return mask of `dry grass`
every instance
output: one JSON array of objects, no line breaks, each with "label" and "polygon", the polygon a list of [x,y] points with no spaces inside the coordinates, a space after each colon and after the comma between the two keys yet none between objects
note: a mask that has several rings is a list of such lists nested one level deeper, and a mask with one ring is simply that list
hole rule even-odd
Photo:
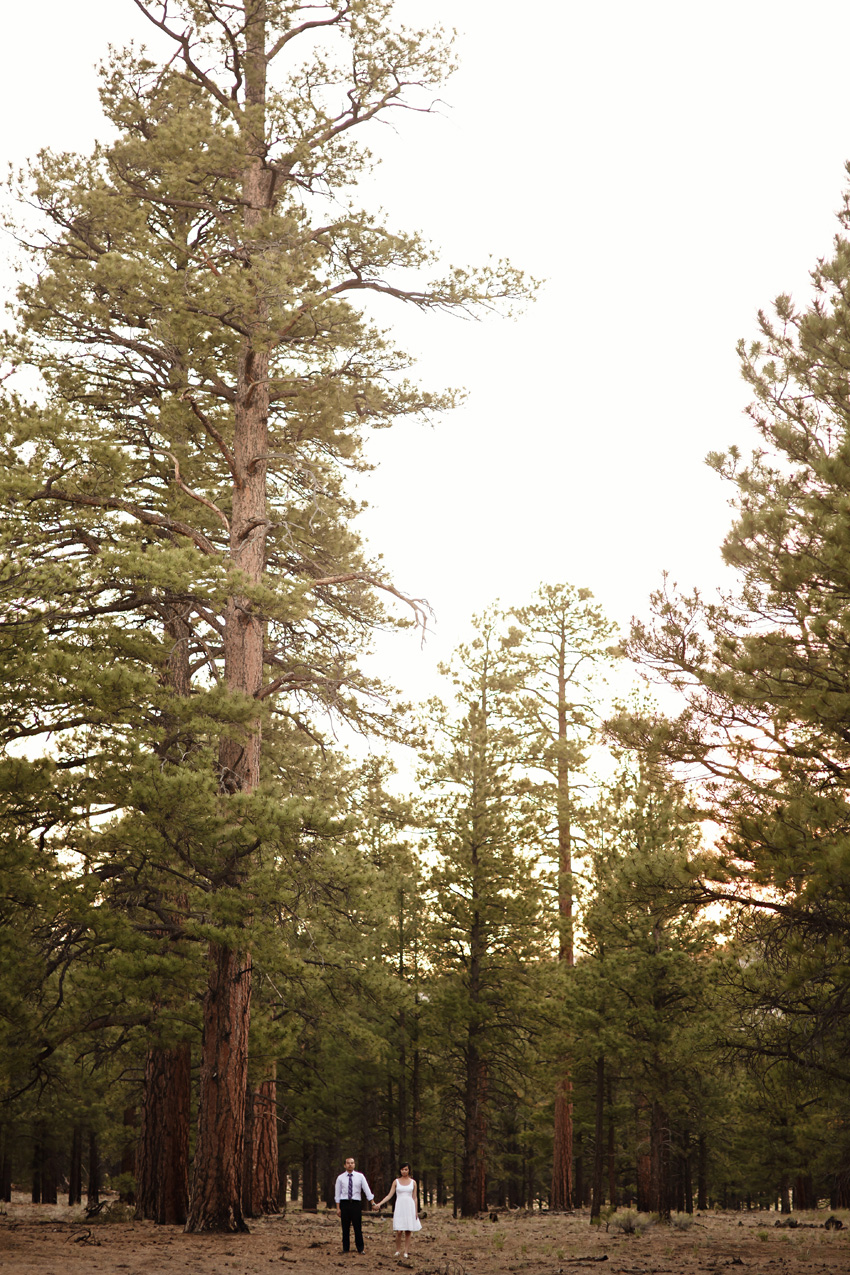
[{"label": "dry grass", "polygon": [[303,1215],[296,1210],[283,1217],[256,1220],[249,1235],[186,1236],[178,1229],[120,1220],[119,1210],[112,1210],[112,1220],[85,1222],[83,1209],[29,1204],[25,1196],[17,1196],[0,1217],[0,1267],[5,1275],[220,1275],[268,1275],[270,1267],[307,1275],[337,1275],[338,1269],[415,1271],[418,1275],[500,1275],[501,1271],[529,1275],[560,1275],[597,1270],[609,1275],[707,1275],[734,1267],[786,1275],[816,1270],[832,1275],[850,1272],[850,1217],[843,1215],[845,1230],[824,1231],[825,1212],[795,1215],[800,1225],[796,1229],[776,1228],[777,1213],[695,1215],[691,1226],[646,1225],[629,1234],[616,1224],[590,1227],[587,1212],[568,1215],[499,1215],[499,1219],[454,1220],[448,1210],[430,1210],[407,1263],[395,1260],[389,1218],[365,1219],[366,1254],[341,1255],[339,1226],[333,1214]]}]

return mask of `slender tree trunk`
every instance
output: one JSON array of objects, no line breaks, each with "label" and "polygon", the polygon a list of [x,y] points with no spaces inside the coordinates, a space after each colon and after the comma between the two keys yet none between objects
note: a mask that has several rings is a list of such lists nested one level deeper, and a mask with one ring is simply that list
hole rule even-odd
[{"label": "slender tree trunk", "polygon": [[189,1153],[191,1090],[191,1055],[189,1043],[183,1043],[171,1049],[155,1048],[149,1050],[146,1057],[141,1125],[137,1150],[136,1218],[152,1220],[160,1225],[184,1225],[188,1212]]},{"label": "slender tree trunk", "polygon": [[457,1218],[458,1214],[458,1190],[457,1167],[457,1150],[456,1141],[453,1139],[452,1168],[452,1190],[453,1212],[453,1218]]},{"label": "slender tree trunk", "polygon": [[417,1186],[417,1198],[419,1190],[419,1179],[421,1168],[421,1093],[420,1052],[418,1046],[418,1023],[415,1019],[415,1025],[417,1036],[417,1045],[413,1053],[412,1080],[412,1148],[413,1170],[416,1174]]},{"label": "slender tree trunk", "polygon": [[594,1165],[591,1211],[591,1221],[600,1216],[604,1193],[604,1162],[605,1156],[604,1133],[605,1082],[604,1055],[599,1055],[596,1064],[596,1099],[595,1122]]},{"label": "slender tree trunk", "polygon": [[411,1094],[412,1108],[411,1113],[412,1135],[411,1151],[413,1162],[413,1170],[417,1183],[417,1208],[420,1204],[420,1175],[422,1167],[421,1136],[421,1062],[419,1044],[419,996],[418,985],[419,971],[418,916],[417,912],[413,935],[413,955],[414,1007],[411,1028],[411,1034],[413,1049],[412,1061]]},{"label": "slender tree trunk", "polygon": [[787,1175],[783,1175],[780,1185],[780,1190],[781,1210],[782,1214],[791,1214],[790,1185]]},{"label": "slender tree trunk", "polygon": [[318,1205],[318,1194],[316,1144],[304,1142],[303,1146],[302,1163],[302,1212],[316,1212]]},{"label": "slender tree trunk", "polygon": [[[400,1156],[409,1157],[410,1153],[408,1145],[407,1078],[407,1028],[406,1013],[402,1007],[399,1017],[398,1071],[397,1075],[398,1097],[398,1143]],[[404,987],[405,977],[404,890],[399,889],[398,941],[398,975],[400,986]]]},{"label": "slender tree trunk", "polygon": [[697,1183],[697,1210],[704,1211],[708,1208],[707,1185],[707,1172],[708,1162],[707,1141],[705,1133],[701,1132],[698,1138],[698,1160]]},{"label": "slender tree trunk", "polygon": [[684,1137],[683,1185],[684,1189],[685,1209],[687,1213],[693,1214],[693,1203],[692,1172],[691,1163],[691,1146],[690,1131],[686,1129]]},{"label": "slender tree trunk", "polygon": [[671,1210],[670,1205],[669,1178],[669,1133],[666,1113],[658,1101],[653,1101],[651,1113],[650,1159],[650,1211],[657,1214],[663,1219],[669,1219]]},{"label": "slender tree trunk", "polygon": [[484,1109],[486,1100],[486,1065],[480,1057],[474,1039],[467,1048],[464,1124],[464,1143],[461,1176],[461,1216],[473,1216],[485,1208],[486,1160],[485,1155],[486,1122]]},{"label": "slender tree trunk", "polygon": [[[567,741],[567,717],[566,636],[562,630],[558,658],[558,698],[557,719],[558,741],[557,780],[557,820],[559,867],[558,878],[559,930],[559,960],[570,968],[574,963],[573,928],[573,892],[571,846],[571,804],[569,764],[565,752]],[[573,1118],[571,1060],[567,1054],[564,1059],[564,1071],[556,1086],[554,1120],[553,1161],[550,1208],[557,1211],[570,1210],[573,1204]]]},{"label": "slender tree trunk", "polygon": [[816,1208],[816,1200],[813,1182],[811,1174],[801,1174],[796,1177],[794,1188],[794,1197],[793,1204],[795,1210],[811,1210]]},{"label": "slender tree trunk", "polygon": [[276,1076],[272,1075],[260,1083],[253,1095],[253,1115],[254,1171],[253,1206],[255,1216],[279,1213],[280,1182],[278,1153]]},{"label": "slender tree trunk", "polygon": [[616,1148],[612,1087],[609,1079],[608,1084],[608,1141],[607,1154],[609,1203],[612,1208],[616,1209],[618,1205],[617,1178],[616,1169]]},{"label": "slender tree trunk", "polygon": [[[474,1018],[467,1027],[464,1126],[464,1143],[462,1165],[461,1216],[472,1216],[485,1208],[486,1178],[486,1110],[487,1066],[481,1052],[481,1026]],[[477,777],[474,772],[472,799],[472,837],[470,849],[472,884],[471,891],[472,915],[469,950],[469,997],[475,1013],[481,998],[481,966],[484,955],[484,941],[479,905],[479,852],[480,822],[483,817]],[[476,754],[472,765],[481,764]]]},{"label": "slender tree trunk", "polygon": [[33,1147],[31,1183],[31,1203],[36,1204],[41,1203],[42,1193],[43,1147],[42,1136],[38,1136]]},{"label": "slender tree trunk", "polygon": [[97,1134],[92,1129],[89,1133],[88,1146],[88,1167],[87,1202],[89,1206],[100,1202],[100,1178],[101,1174],[99,1148]]},{"label": "slender tree trunk", "polygon": [[43,1204],[56,1204],[58,1200],[58,1176],[55,1143],[50,1135],[43,1144],[43,1152],[41,1182],[41,1198]]},{"label": "slender tree trunk", "polygon": [[72,1133],[69,1170],[68,1201],[69,1206],[80,1204],[82,1197],[82,1132],[79,1126],[74,1126]]},{"label": "slender tree trunk", "polygon": [[638,1100],[636,1116],[637,1131],[636,1148],[636,1161],[637,1209],[642,1212],[651,1212],[651,1127],[646,1100],[641,1096]]},{"label": "slender tree trunk", "polygon": [[392,1076],[388,1076],[387,1083],[387,1107],[388,1129],[389,1172],[392,1180],[398,1168],[397,1162],[395,1138],[395,1129]]},{"label": "slender tree trunk", "polygon": [[550,1208],[560,1211],[571,1209],[573,1200],[573,1124],[572,1081],[569,1072],[559,1079],[555,1101],[554,1127],[553,1168]]},{"label": "slender tree trunk", "polygon": [[241,1179],[241,1203],[243,1216],[247,1218],[255,1216],[253,1199],[254,1179],[254,1095],[250,1085],[246,1088],[245,1103],[243,1148],[243,1161]]}]

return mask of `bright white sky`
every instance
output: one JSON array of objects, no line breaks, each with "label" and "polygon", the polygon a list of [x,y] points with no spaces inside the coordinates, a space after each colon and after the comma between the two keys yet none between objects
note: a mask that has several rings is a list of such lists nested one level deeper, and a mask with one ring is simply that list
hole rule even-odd
[{"label": "bright white sky", "polygon": [[[464,636],[470,615],[498,597],[506,604],[524,602],[541,580],[589,586],[613,618],[623,623],[640,611],[666,568],[677,581],[711,590],[723,580],[719,546],[730,516],[722,484],[702,463],[707,451],[748,440],[735,340],[755,333],[755,312],[781,290],[805,298],[810,266],[830,248],[850,150],[850,97],[847,90],[850,5],[834,0],[720,0],[702,6],[677,0],[545,0],[526,7],[509,0],[403,0],[402,9],[418,25],[437,21],[458,28],[461,69],[444,94],[451,108],[441,118],[401,117],[397,136],[384,129],[376,197],[400,227],[420,228],[458,264],[503,255],[547,283],[537,303],[520,320],[472,323],[436,316],[399,315],[400,342],[417,352],[424,382],[467,386],[468,404],[432,429],[404,426],[376,438],[365,528],[402,587],[431,601],[438,623],[423,651],[413,633],[381,645],[382,670],[414,698],[435,689],[434,665]],[[4,5],[1,28],[6,56],[0,86],[5,157],[17,162],[41,147],[87,150],[101,128],[93,66],[112,44],[151,36],[131,0],[38,0],[37,4]]]}]

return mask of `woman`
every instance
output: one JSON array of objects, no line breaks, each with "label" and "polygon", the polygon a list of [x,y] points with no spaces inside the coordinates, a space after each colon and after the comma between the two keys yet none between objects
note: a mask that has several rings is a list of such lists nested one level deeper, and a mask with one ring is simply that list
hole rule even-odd
[{"label": "woman", "polygon": [[[412,1233],[421,1230],[416,1200],[416,1183],[410,1176],[409,1164],[405,1163],[400,1166],[399,1177],[395,1179],[389,1192],[378,1204],[378,1208],[388,1201],[395,1192],[396,1198],[393,1219],[393,1229],[397,1236],[395,1256],[409,1257],[410,1237]],[[403,1244],[404,1250],[403,1254],[399,1246]]]}]

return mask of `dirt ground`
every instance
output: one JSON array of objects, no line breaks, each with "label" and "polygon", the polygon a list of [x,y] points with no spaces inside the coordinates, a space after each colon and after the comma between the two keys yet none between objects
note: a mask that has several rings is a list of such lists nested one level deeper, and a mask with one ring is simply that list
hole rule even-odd
[{"label": "dirt ground", "polygon": [[339,1225],[334,1214],[302,1215],[296,1208],[285,1216],[253,1221],[249,1235],[187,1235],[176,1229],[116,1219],[127,1213],[123,1206],[109,1205],[115,1220],[85,1220],[83,1209],[31,1204],[24,1195],[16,1195],[10,1205],[0,1205],[0,1269],[4,1275],[241,1275],[268,1275],[270,1265],[297,1275],[336,1275],[340,1267],[359,1272],[409,1270],[418,1275],[553,1275],[597,1271],[610,1275],[718,1275],[735,1266],[770,1275],[794,1275],[798,1272],[850,1273],[850,1218],[843,1215],[844,1230],[823,1230],[827,1212],[795,1215],[801,1224],[794,1230],[776,1227],[777,1213],[715,1213],[696,1216],[688,1229],[656,1225],[641,1234],[624,1235],[612,1227],[591,1228],[587,1212],[568,1215],[499,1214],[498,1220],[454,1220],[449,1209],[430,1209],[407,1262],[395,1260],[389,1216],[364,1219],[365,1255],[341,1254]]}]

